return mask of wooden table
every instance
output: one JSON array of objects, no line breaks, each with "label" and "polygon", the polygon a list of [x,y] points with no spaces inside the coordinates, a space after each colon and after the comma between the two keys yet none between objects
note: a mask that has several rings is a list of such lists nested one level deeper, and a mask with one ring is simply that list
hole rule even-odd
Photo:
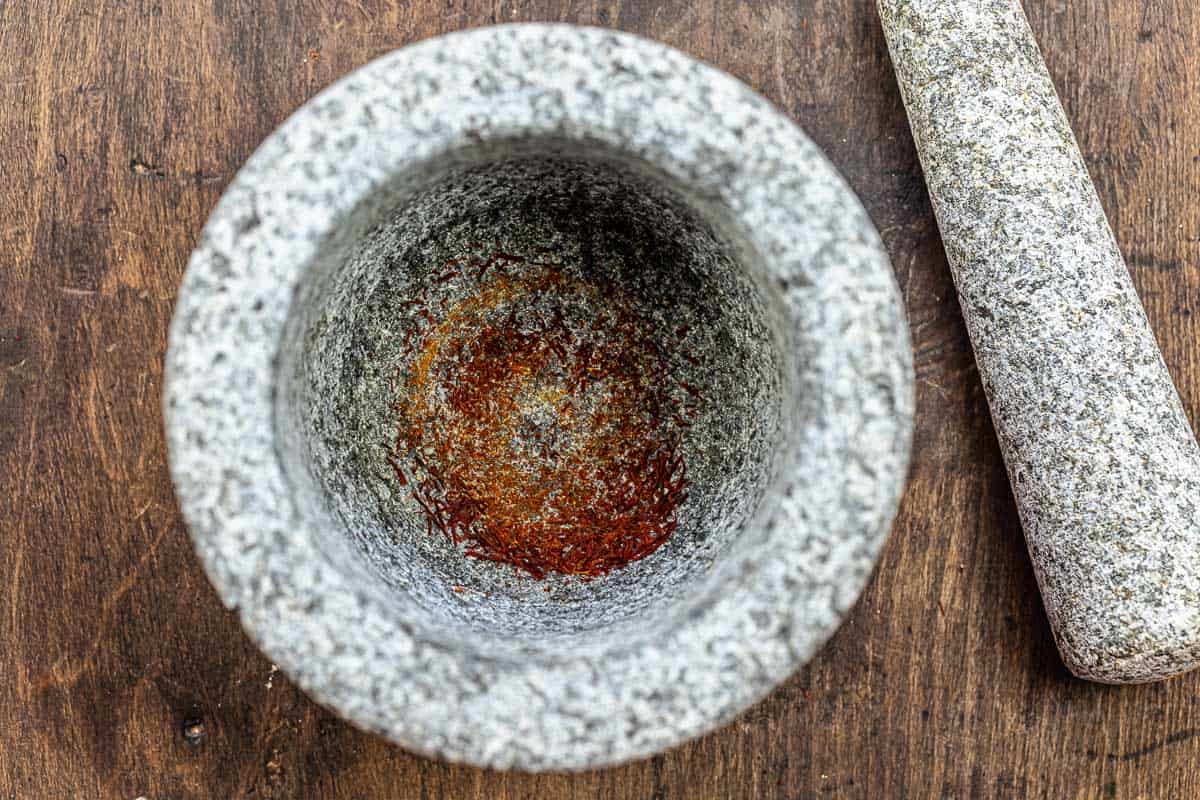
[{"label": "wooden table", "polygon": [[[1145,687],[1107,688],[1071,679],[1059,664],[1046,622],[875,12],[870,2],[638,1],[353,0],[288,8],[247,0],[0,1],[0,508],[0,798],[476,798],[496,800],[872,797],[1200,797],[1200,674]],[[173,499],[164,459],[159,398],[166,327],[187,255],[223,186],[262,138],[316,91],[376,55],[422,38],[472,25],[527,20],[556,20],[618,27],[665,41],[740,77],[796,117],[858,191],[887,243],[909,310],[919,385],[914,461],[907,493],[877,574],[847,624],[814,661],[736,722],[698,741],[628,767],[572,776],[499,774],[424,760],[354,729],[304,697],[254,649],[203,577]],[[1192,421],[1200,421],[1200,12],[1189,0],[1028,0],[1027,10]]]}]

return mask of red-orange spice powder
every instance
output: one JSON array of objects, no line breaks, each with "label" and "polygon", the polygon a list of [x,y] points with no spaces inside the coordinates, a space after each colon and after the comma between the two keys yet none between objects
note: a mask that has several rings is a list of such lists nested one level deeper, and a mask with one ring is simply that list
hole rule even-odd
[{"label": "red-orange spice powder", "polygon": [[679,444],[686,424],[668,389],[669,366],[647,323],[619,288],[589,284],[548,263],[529,264],[519,256],[497,252],[450,265],[432,281],[472,280],[475,289],[436,316],[423,307],[416,312],[427,324],[413,347],[412,362],[397,375],[399,429],[391,462],[400,485],[406,486],[424,514],[428,532],[438,531],[473,557],[510,564],[539,579],[549,573],[595,577],[640,559],[659,549],[678,527],[677,511],[687,495],[686,468]]}]

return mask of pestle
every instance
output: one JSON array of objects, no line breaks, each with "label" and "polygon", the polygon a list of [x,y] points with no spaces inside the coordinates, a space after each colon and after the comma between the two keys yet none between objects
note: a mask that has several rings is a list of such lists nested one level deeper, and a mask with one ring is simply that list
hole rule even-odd
[{"label": "pestle", "polygon": [[1062,659],[1077,677],[1109,683],[1136,683],[1161,679],[1196,667],[1200,656],[1200,452],[1036,43],[1018,0],[878,0],[879,12],[1045,606]]}]

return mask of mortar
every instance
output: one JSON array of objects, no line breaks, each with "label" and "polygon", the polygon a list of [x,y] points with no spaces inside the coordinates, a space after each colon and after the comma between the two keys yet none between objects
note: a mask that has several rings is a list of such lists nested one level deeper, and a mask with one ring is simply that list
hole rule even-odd
[{"label": "mortar", "polygon": [[[165,404],[172,476],[197,549],[217,590],[262,649],[309,694],[357,724],[421,753],[488,766],[535,770],[598,767],[654,753],[729,720],[804,663],[837,627],[869,576],[896,509],[912,436],[912,367],[906,326],[890,265],[863,208],[821,153],[795,125],[739,82],[670,48],[626,35],[568,25],[488,27],[412,45],[365,66],[313,99],[267,139],[232,182],[203,231],[181,290],[171,331]],[[643,351],[654,354],[643,388],[683,415],[672,434],[687,477],[687,496],[671,510],[671,536],[643,557],[587,576],[529,570],[467,554],[470,546],[435,531],[416,491],[424,451],[398,440],[418,352],[448,316],[493,291],[497,280],[515,288],[512,336],[538,347],[536,320],[552,316],[576,326],[620,312],[636,320]],[[543,371],[517,386],[513,405],[535,432],[561,422],[561,374]],[[624,408],[610,390],[591,405]],[[547,271],[560,278],[561,297],[545,289]],[[513,434],[513,454],[536,441]],[[479,469],[508,464],[491,456]]]}]

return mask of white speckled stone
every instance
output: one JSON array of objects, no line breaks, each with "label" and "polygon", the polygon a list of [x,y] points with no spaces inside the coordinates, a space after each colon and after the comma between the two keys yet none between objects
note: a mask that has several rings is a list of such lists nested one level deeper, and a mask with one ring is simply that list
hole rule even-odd
[{"label": "white speckled stone", "polygon": [[[888,260],[862,207],[820,152],[796,126],[735,79],[660,44],[600,30],[553,24],[478,29],[416,44],[371,63],[317,96],[270,136],[235,178],[205,228],[187,271],[170,332],[165,403],[171,471],[197,550],[216,588],[263,650],[306,691],[347,718],[423,754],[501,768],[578,770],[645,756],[712,729],[758,700],[809,658],[836,628],[868,579],[895,512],[911,445],[912,379],[907,327]],[[584,618],[550,597],[519,603],[523,585],[437,544],[414,525],[378,531],[371,499],[348,501],[374,473],[343,469],[315,438],[311,410],[343,391],[327,366],[373,292],[345,282],[400,269],[371,254],[404,245],[408,185],[441,166],[513,153],[514,143],[547,153],[568,145],[573,158],[607,153],[609,174],[626,166],[714,224],[711,241],[739,240],[740,263],[768,328],[774,389],[746,441],[766,443],[762,487],[731,502],[729,535],[691,562],[683,544],[598,581],[554,586],[595,612]],[[438,569],[489,582],[495,593],[450,593]],[[657,597],[637,590],[687,569]],[[483,174],[424,196],[458,196]],[[417,221],[437,220],[439,211],[418,204]],[[701,266],[727,263],[703,254]]]},{"label": "white speckled stone", "polygon": [[1065,664],[1079,677],[1116,683],[1152,681],[1194,668],[1200,653],[1200,453],[1031,31],[1017,0],[878,0],[880,13],[1046,608]]}]

